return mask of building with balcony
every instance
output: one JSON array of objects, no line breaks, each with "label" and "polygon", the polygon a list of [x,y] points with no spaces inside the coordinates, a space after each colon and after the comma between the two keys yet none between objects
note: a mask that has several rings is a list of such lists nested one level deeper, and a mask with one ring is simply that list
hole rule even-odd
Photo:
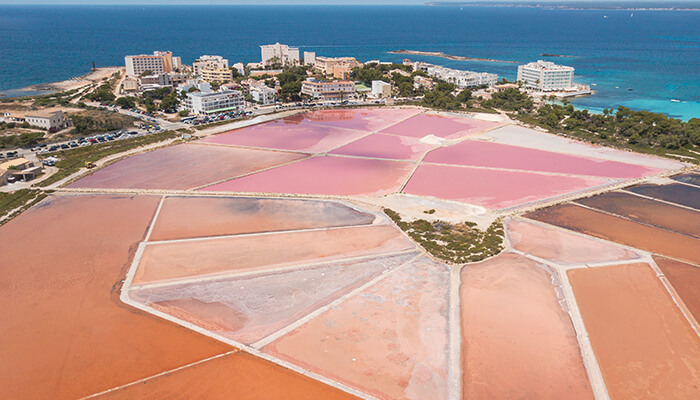
[{"label": "building with balcony", "polygon": [[173,57],[172,52],[168,51],[167,52],[155,51],[153,55],[134,55],[126,56],[125,59],[126,70],[127,76],[136,77],[141,76],[145,71],[150,71],[155,74],[171,72],[180,68],[180,57]]},{"label": "building with balcony", "polygon": [[302,82],[302,86],[301,93],[314,99],[329,100],[344,100],[356,93],[354,81],[321,81],[313,78],[309,78]]},{"label": "building with balcony", "polygon": [[229,69],[229,61],[220,56],[203,55],[193,62],[192,66],[194,74],[200,76],[202,75],[202,69],[218,70],[223,69]]},{"label": "building with balcony", "polygon": [[261,46],[261,63],[265,66],[277,63],[285,66],[292,65],[298,65],[300,61],[299,53],[299,49],[278,43],[270,45],[265,45]]},{"label": "building with balcony", "polygon": [[570,90],[575,87],[573,82],[574,72],[574,68],[568,66],[558,65],[552,62],[537,60],[539,61],[518,66],[517,81],[522,82],[524,87],[542,92],[559,91],[565,91]]},{"label": "building with balcony", "polygon": [[245,106],[245,101],[242,92],[235,90],[223,90],[225,91],[207,93],[199,92],[194,92],[188,93],[182,104],[190,113],[200,115],[207,115],[233,111],[241,111]]}]

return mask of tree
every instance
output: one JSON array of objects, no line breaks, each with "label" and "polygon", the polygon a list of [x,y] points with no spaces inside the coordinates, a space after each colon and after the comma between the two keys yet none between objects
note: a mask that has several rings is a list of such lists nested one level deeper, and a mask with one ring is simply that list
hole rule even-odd
[{"label": "tree", "polygon": [[116,99],[116,105],[124,109],[134,108],[136,105],[136,98],[128,96],[124,97],[120,97]]},{"label": "tree", "polygon": [[139,76],[142,77],[152,75],[155,73],[151,70],[146,70]]},{"label": "tree", "polygon": [[292,82],[288,82],[282,85],[280,91],[280,96],[286,101],[298,101],[301,99],[299,93],[301,91],[302,83],[298,81],[294,81]]},{"label": "tree", "polygon": [[178,115],[181,117],[187,117],[189,114],[189,110],[182,110],[180,111],[179,111]]},{"label": "tree", "polygon": [[470,100],[472,96],[472,92],[469,88],[462,90],[456,97],[456,99],[462,103],[466,103]]}]

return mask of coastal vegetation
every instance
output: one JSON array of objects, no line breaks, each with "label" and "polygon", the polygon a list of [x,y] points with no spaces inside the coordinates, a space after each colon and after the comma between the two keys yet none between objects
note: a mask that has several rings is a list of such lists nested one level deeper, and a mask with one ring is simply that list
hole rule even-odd
[{"label": "coastal vegetation", "polygon": [[102,143],[89,146],[75,148],[58,152],[48,153],[44,156],[52,156],[60,159],[54,164],[59,170],[51,176],[37,184],[36,186],[45,187],[61,180],[73,174],[83,168],[87,162],[96,162],[105,157],[135,149],[144,146],[177,138],[181,134],[176,131],[165,131],[149,135]]},{"label": "coastal vegetation", "polygon": [[[404,221],[398,212],[384,207],[383,212],[415,241],[433,256],[443,261],[455,264],[480,261],[500,253],[503,249],[504,231],[502,222],[498,218],[484,231],[477,229],[475,223],[467,221],[462,223],[453,224],[438,220],[432,222],[422,219],[411,221]],[[432,214],[435,210],[427,210],[425,214]]]},{"label": "coastal vegetation", "polygon": [[514,88],[492,94],[492,99],[483,101],[481,106],[500,109],[509,113],[511,117],[531,125],[539,126],[550,131],[593,143],[660,155],[677,155],[687,161],[700,162],[700,118],[694,118],[686,122],[657,113],[645,111],[634,111],[622,106],[616,109],[604,109],[602,114],[594,114],[586,110],[577,110],[570,104],[546,104],[536,107],[528,95]]},{"label": "coastal vegetation", "polygon": [[[25,148],[33,146],[39,143],[44,137],[44,132],[27,132],[19,134],[13,135],[8,135],[0,136],[0,148],[8,148],[25,147]],[[1,125],[5,123],[0,123],[0,131],[3,126]],[[4,125],[10,125],[9,123]]]},{"label": "coastal vegetation", "polygon": [[0,225],[4,224],[22,212],[45,198],[50,192],[30,189],[22,189],[12,192],[6,193],[0,192]]},{"label": "coastal vegetation", "polygon": [[73,129],[66,134],[70,136],[85,136],[133,127],[136,120],[132,117],[125,115],[105,110],[86,110],[76,113],[72,113],[68,116],[72,122]]}]

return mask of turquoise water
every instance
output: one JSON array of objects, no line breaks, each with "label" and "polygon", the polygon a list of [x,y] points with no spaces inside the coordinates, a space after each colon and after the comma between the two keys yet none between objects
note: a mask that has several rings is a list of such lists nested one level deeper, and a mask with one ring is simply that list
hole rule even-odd
[{"label": "turquoise water", "polygon": [[[0,35],[3,55],[0,59],[0,91],[79,76],[88,72],[93,59],[98,66],[124,65],[124,55],[146,53],[156,50],[171,50],[189,64],[201,54],[220,54],[233,61],[254,62],[260,59],[260,45],[278,41],[329,56],[352,55],[363,61],[374,59],[401,61],[404,56],[388,54],[391,50],[403,49],[441,51],[448,54],[524,62],[545,59],[576,67],[576,81],[595,85],[597,95],[573,100],[574,105],[598,110],[623,105],[631,108],[662,112],[685,119],[700,117],[700,12],[634,11],[592,10],[553,10],[524,8],[397,6],[0,6]],[[518,64],[445,60],[440,58],[409,56],[414,60],[421,60],[454,68],[492,72],[515,80]],[[541,52],[573,56],[564,58],[541,57]]]}]

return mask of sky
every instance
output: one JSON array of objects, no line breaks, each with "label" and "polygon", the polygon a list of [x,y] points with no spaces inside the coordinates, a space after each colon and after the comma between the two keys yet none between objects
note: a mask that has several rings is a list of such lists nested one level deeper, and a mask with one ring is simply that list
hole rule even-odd
[{"label": "sky", "polygon": [[[360,4],[364,5],[371,4],[414,5],[419,5],[424,4],[429,1],[461,1],[459,0],[199,0],[92,0],[0,0],[0,4],[78,4],[101,5],[126,4],[136,4],[140,5],[147,4],[169,5],[178,4],[229,4],[233,5],[240,4],[271,5],[296,4],[341,4],[345,5]],[[460,0],[464,2],[532,2],[535,0]],[[601,1],[599,0],[540,0],[537,2],[547,2],[564,3],[574,1],[580,2],[585,1]],[[613,2],[643,2],[646,0],[614,0]]]}]

